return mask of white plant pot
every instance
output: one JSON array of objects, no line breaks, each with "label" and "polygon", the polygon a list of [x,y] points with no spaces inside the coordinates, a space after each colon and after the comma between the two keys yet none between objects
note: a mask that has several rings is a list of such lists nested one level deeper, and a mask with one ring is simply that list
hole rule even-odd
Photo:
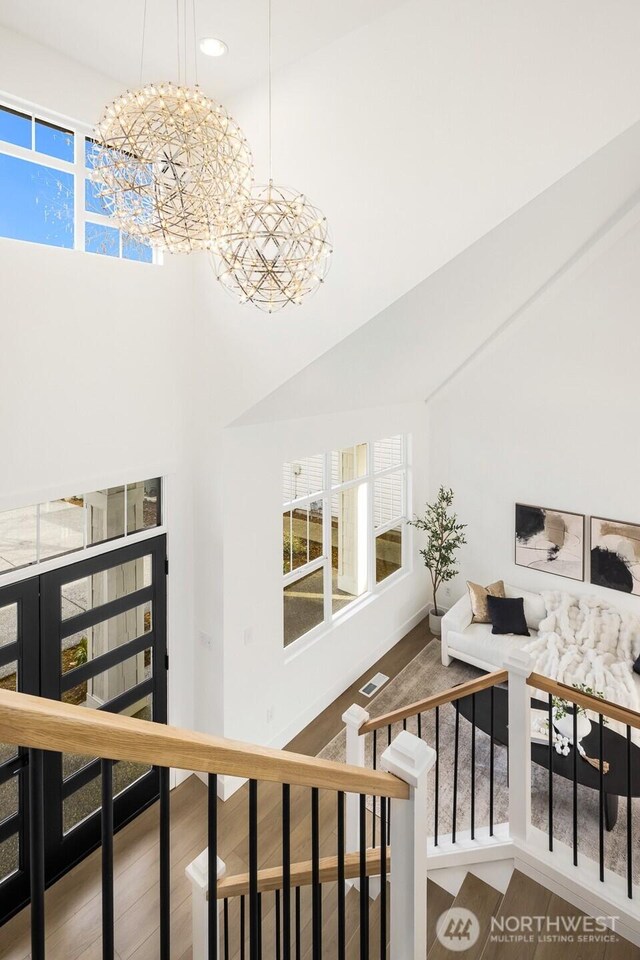
[{"label": "white plant pot", "polygon": [[430,611],[429,614],[429,628],[431,632],[434,636],[441,637],[441,623],[445,610],[441,615],[437,615]]},{"label": "white plant pot", "polygon": [[[571,743],[573,740],[573,715],[567,714],[559,719],[554,719],[554,727],[561,735],[568,738]],[[580,713],[577,718],[577,736],[578,742],[588,735],[591,729],[591,721],[584,713]]]}]

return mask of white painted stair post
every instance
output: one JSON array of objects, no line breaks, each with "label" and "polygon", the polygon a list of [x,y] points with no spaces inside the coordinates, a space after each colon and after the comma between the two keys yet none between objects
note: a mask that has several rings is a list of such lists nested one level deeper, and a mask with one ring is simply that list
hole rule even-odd
[{"label": "white painted stair post", "polygon": [[504,667],[509,673],[508,705],[509,793],[509,821],[511,838],[524,844],[527,840],[531,821],[531,697],[527,680],[531,673],[531,656],[523,650],[514,649],[504,658]]},{"label": "white painted stair post", "polygon": [[[346,726],[346,764],[356,766],[365,767],[365,737],[360,735],[359,730],[369,719],[369,714],[365,709],[353,703],[343,715],[342,719]],[[357,794],[347,793],[346,798],[345,831],[345,842],[346,852],[357,852],[359,848],[359,798]]]},{"label": "white painted stair post", "polygon": [[[208,849],[205,849],[199,856],[186,867],[185,874],[191,883],[192,891],[192,960],[207,960],[208,950]],[[226,864],[218,856],[217,861],[217,875],[218,881],[226,872]],[[217,913],[217,923],[216,936],[220,928],[220,919],[222,908],[222,901],[219,902]]]},{"label": "white painted stair post", "polygon": [[436,760],[436,751],[413,734],[403,730],[392,742],[382,755],[381,761],[383,769],[403,780],[411,787],[408,801],[394,800],[392,804],[393,811],[391,840],[390,897],[390,956],[395,960],[425,960],[427,945],[427,777]]}]

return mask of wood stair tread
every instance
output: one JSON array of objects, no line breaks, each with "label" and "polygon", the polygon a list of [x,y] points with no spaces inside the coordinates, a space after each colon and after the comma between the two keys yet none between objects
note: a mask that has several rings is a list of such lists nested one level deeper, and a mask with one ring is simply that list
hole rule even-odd
[{"label": "wood stair tread", "polygon": [[[490,929],[491,919],[498,909],[503,896],[499,891],[471,873],[467,874],[451,907],[463,907],[472,911],[477,917],[480,927],[480,933],[477,942],[464,951],[464,960],[480,960]],[[451,960],[452,952],[436,938],[428,952],[428,960]]]},{"label": "wood stair tread", "polygon": [[[517,870],[514,870],[506,892],[496,913],[495,918],[526,915],[541,916],[546,914],[551,895],[550,891]],[[483,960],[533,960],[538,943],[517,942],[487,941],[481,956]]]},{"label": "wood stair tread", "polygon": [[454,900],[454,896],[430,878],[427,881],[427,953],[436,939],[436,926],[440,917],[452,904]]}]

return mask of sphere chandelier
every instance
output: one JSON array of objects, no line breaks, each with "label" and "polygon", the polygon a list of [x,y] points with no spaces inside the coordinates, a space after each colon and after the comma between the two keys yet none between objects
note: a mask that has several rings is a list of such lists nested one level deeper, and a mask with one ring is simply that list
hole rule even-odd
[{"label": "sphere chandelier", "polygon": [[249,302],[270,314],[291,303],[299,304],[319,287],[328,273],[332,249],[326,217],[301,192],[274,185],[271,175],[272,163],[272,75],[271,4],[268,0],[269,79],[268,84],[269,179],[268,184],[254,187],[251,196],[239,208],[240,217],[220,232],[214,247],[214,265],[217,276],[224,287],[244,302]]},{"label": "sphere chandelier", "polygon": [[[239,206],[250,196],[253,166],[250,148],[240,128],[221,105],[199,91],[195,67],[195,86],[186,86],[186,3],[184,11],[184,85],[181,81],[179,6],[176,2],[177,23],[178,83],[168,82],[142,84],[146,14],[145,0],[142,30],[142,46],[139,87],[120,96],[106,108],[95,132],[95,146],[92,152],[93,181],[107,211],[126,233],[148,244],[177,253],[211,248],[216,233],[237,219]],[[195,3],[193,7],[194,59],[195,64]]]},{"label": "sphere chandelier", "polygon": [[237,225],[229,227],[219,236],[215,247],[217,276],[223,285],[243,302],[250,302],[270,314],[290,303],[299,304],[322,283],[329,269],[331,249],[327,220],[319,210],[311,204],[303,194],[274,185],[270,180],[267,185],[254,187],[251,198],[241,207],[241,218]]}]

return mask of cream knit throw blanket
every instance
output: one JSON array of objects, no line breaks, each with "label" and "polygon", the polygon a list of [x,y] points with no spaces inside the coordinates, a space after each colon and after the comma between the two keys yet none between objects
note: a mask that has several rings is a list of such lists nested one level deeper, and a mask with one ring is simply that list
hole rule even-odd
[{"label": "cream knit throw blanket", "polygon": [[633,664],[640,654],[640,618],[633,614],[621,612],[595,596],[576,596],[560,591],[549,591],[542,594],[548,615],[540,623],[538,636],[524,647],[533,657],[534,671],[569,685],[584,684],[603,694],[606,699],[640,712],[640,676],[633,672]]}]

